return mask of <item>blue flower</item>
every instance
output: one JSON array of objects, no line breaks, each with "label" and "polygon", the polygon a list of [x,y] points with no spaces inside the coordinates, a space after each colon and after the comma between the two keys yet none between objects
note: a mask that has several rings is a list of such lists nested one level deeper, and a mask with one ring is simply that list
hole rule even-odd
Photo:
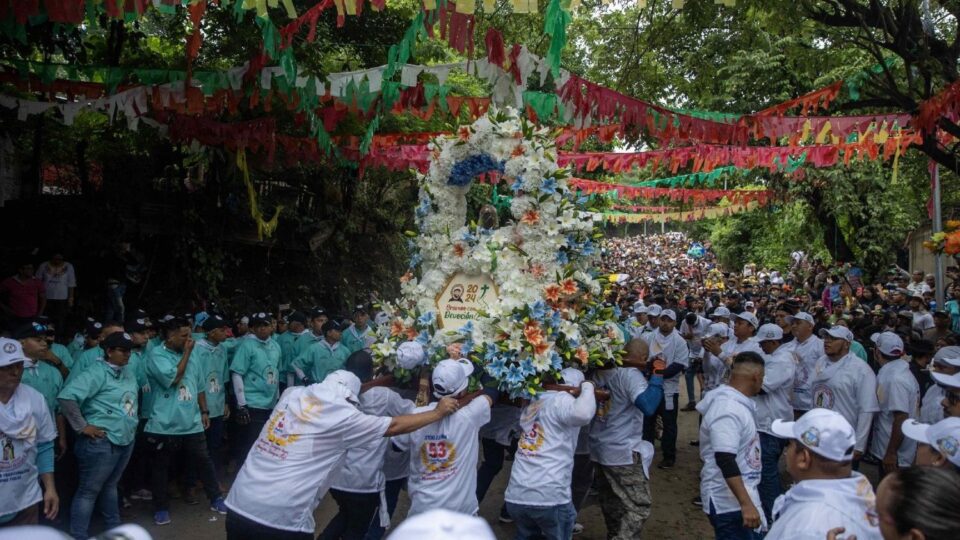
[{"label": "blue flower", "polygon": [[569,263],[569,258],[565,250],[558,250],[556,257],[556,261],[558,264],[565,265]]},{"label": "blue flower", "polygon": [[511,386],[516,386],[521,384],[524,382],[525,378],[520,368],[516,364],[512,364],[507,370],[506,375],[504,378],[505,382]]},{"label": "blue flower", "polygon": [[558,310],[554,310],[551,316],[547,319],[548,325],[555,329],[559,328],[561,320],[561,315]]},{"label": "blue flower", "polygon": [[530,316],[538,321],[542,321],[546,314],[546,304],[541,300],[537,300],[534,304],[529,304],[530,310]]},{"label": "blue flower", "polygon": [[421,263],[423,259],[421,255],[419,253],[415,253],[411,255],[409,266],[412,269],[416,267]]},{"label": "blue flower", "polygon": [[463,336],[468,336],[472,335],[473,329],[473,321],[469,321],[457,330],[457,333]]},{"label": "blue flower", "polygon": [[551,355],[551,368],[554,370],[561,370],[563,366],[562,367],[562,362],[560,356],[555,350]]},{"label": "blue flower", "polygon": [[420,316],[417,320],[418,323],[423,326],[429,326],[435,323],[435,313],[432,311],[428,311]]},{"label": "blue flower", "polygon": [[469,185],[473,178],[480,174],[493,171],[503,173],[505,166],[505,162],[498,162],[491,155],[485,154],[480,154],[472,155],[457,163],[453,166],[450,176],[447,181],[448,185],[463,187]]},{"label": "blue flower", "polygon": [[524,377],[532,375],[536,373],[536,370],[533,365],[531,360],[528,358],[525,359],[520,362],[520,369]]},{"label": "blue flower", "polygon": [[470,339],[468,339],[462,343],[461,348],[461,354],[465,356],[472,352],[475,346],[474,342]]},{"label": "blue flower", "polygon": [[515,181],[511,186],[510,189],[516,194],[523,190],[523,185],[524,181],[522,177],[518,176]]},{"label": "blue flower", "polygon": [[477,240],[476,236],[475,236],[468,231],[464,231],[462,235],[461,236],[461,240],[468,243],[472,244],[476,242]]},{"label": "blue flower", "polygon": [[416,341],[422,345],[425,345],[429,343],[431,338],[429,334],[425,331],[421,331],[417,338],[416,337]]},{"label": "blue flower", "polygon": [[588,256],[593,255],[596,251],[595,247],[592,241],[588,239],[583,243],[581,247],[581,251],[584,256]]},{"label": "blue flower", "polygon": [[498,358],[499,350],[497,346],[493,343],[487,343],[486,349],[484,355],[484,360],[488,362],[492,361],[496,358]]},{"label": "blue flower", "polygon": [[506,371],[505,360],[502,358],[495,358],[487,364],[486,369],[487,373],[493,377],[498,379],[502,379],[505,369]]},{"label": "blue flower", "polygon": [[430,214],[432,210],[431,202],[428,197],[424,197],[420,199],[420,205],[416,208],[415,213],[418,218],[422,218]]},{"label": "blue flower", "polygon": [[551,177],[546,179],[542,184],[540,190],[543,193],[548,194],[552,194],[556,193],[557,183],[555,179]]}]

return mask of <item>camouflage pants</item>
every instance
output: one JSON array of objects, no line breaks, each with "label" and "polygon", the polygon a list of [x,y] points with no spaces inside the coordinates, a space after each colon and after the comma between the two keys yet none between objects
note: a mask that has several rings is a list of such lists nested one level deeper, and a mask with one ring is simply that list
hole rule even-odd
[{"label": "camouflage pants", "polygon": [[620,466],[597,465],[597,476],[599,500],[607,529],[607,540],[634,540],[639,539],[645,522],[650,515],[652,502],[649,482],[644,473],[639,454],[634,454],[635,464]]}]

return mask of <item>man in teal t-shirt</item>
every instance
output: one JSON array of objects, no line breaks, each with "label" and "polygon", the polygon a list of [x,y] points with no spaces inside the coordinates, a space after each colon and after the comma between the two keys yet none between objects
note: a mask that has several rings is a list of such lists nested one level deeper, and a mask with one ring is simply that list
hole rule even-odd
[{"label": "man in teal t-shirt", "polygon": [[46,327],[38,323],[29,323],[16,329],[12,337],[20,342],[27,360],[24,364],[21,382],[37,390],[43,397],[48,407],[51,417],[56,423],[58,433],[57,450],[57,455],[62,456],[67,448],[66,424],[63,417],[59,413],[59,404],[56,398],[63,386],[65,376],[70,372],[58,357],[54,356],[48,347],[45,334]]},{"label": "man in teal t-shirt", "polygon": [[351,353],[340,343],[342,327],[337,320],[329,320],[322,327],[324,339],[315,343],[295,359],[292,365],[298,376],[306,385],[322,382],[326,375],[343,367]]},{"label": "man in teal t-shirt", "polygon": [[184,319],[174,318],[164,324],[164,343],[154,348],[147,359],[145,369],[153,397],[152,410],[144,430],[147,447],[151,453],[151,477],[155,525],[165,525],[170,523],[167,487],[170,464],[183,451],[188,462],[195,466],[210,502],[210,509],[226,515],[226,510],[207,447],[204,431],[209,425],[209,414],[204,393],[203,366],[191,356],[194,348],[190,323]]},{"label": "man in teal t-shirt", "polygon": [[131,352],[130,359],[126,369],[135,377],[139,390],[139,421],[134,449],[127,467],[122,484],[125,490],[124,496],[135,499],[150,499],[152,495],[149,490],[150,481],[149,462],[151,457],[144,434],[144,428],[152,410],[153,393],[147,378],[145,368],[149,354],[145,350],[150,338],[150,324],[144,313],[139,313],[135,319],[130,319],[124,323],[124,328],[130,336],[134,347]]},{"label": "man in teal t-shirt", "polygon": [[281,377],[281,383],[285,383],[287,387],[295,385],[295,373],[292,368],[291,365],[296,356],[296,340],[310,331],[306,329],[307,318],[303,313],[297,312],[293,312],[288,317],[288,330],[277,337],[277,341],[281,348],[281,363],[280,367]]},{"label": "man in teal t-shirt", "polygon": [[75,538],[86,538],[91,516],[95,507],[103,515],[105,527],[109,529],[120,525],[117,484],[132,452],[137,425],[137,384],[132,372],[126,369],[133,344],[128,334],[116,332],[105,337],[101,344],[105,353],[103,359],[96,361],[83,371],[70,377],[58,396],[61,411],[77,434],[74,451],[79,465],[79,486],[71,507],[70,534]]},{"label": "man in teal t-shirt", "polygon": [[342,333],[341,345],[348,351],[348,355],[366,348],[376,340],[375,334],[369,325],[369,316],[367,310],[362,306],[357,306],[354,311],[353,316],[353,324]]},{"label": "man in teal t-shirt", "polygon": [[70,370],[69,379],[76,376],[97,362],[105,359],[105,352],[99,343],[108,336],[114,333],[125,331],[122,327],[116,324],[108,324],[104,325],[97,341],[98,345],[87,349],[74,358],[74,363]]},{"label": "man in teal t-shirt", "polygon": [[236,420],[241,429],[240,439],[234,449],[234,458],[242,462],[262,429],[279,397],[279,383],[281,352],[280,346],[270,338],[272,331],[272,324],[269,314],[259,312],[250,317],[250,333],[241,338],[230,365],[231,379],[237,402]]},{"label": "man in teal t-shirt", "polygon": [[294,359],[305,353],[310,346],[318,342],[323,340],[323,325],[330,319],[323,308],[315,307],[310,310],[308,314],[309,318],[307,331],[300,334],[294,342],[293,359]]},{"label": "man in teal t-shirt", "polygon": [[227,338],[228,322],[219,315],[211,315],[201,324],[206,336],[197,342],[193,349],[190,362],[199,366],[202,377],[203,390],[209,415],[209,426],[205,432],[208,451],[214,464],[215,472],[222,461],[219,457],[224,429],[224,422],[229,416],[229,407],[226,402],[226,384],[229,379],[227,352],[221,345]]}]

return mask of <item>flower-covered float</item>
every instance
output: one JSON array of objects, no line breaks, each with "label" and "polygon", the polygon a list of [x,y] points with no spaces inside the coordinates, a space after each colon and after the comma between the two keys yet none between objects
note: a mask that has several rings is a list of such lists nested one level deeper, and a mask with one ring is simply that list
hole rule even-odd
[{"label": "flower-covered float", "polygon": [[[446,358],[469,359],[497,382],[499,389],[514,398],[534,399],[543,389],[544,376],[572,365],[582,369],[614,359],[619,361],[624,342],[614,309],[599,304],[603,286],[592,270],[599,255],[597,242],[601,235],[591,214],[584,212],[585,198],[579,198],[567,188],[566,172],[557,166],[554,142],[547,129],[534,127],[513,109],[493,110],[470,126],[461,127],[455,135],[432,141],[429,172],[419,175],[419,204],[415,211],[418,233],[409,232],[410,269],[401,279],[401,299],[381,307],[390,318],[380,326],[377,342],[372,346],[373,356],[400,380],[409,379],[413,371],[429,367]],[[480,175],[506,185],[512,194],[502,227],[494,207],[484,207],[476,218],[468,220],[467,192]]]}]

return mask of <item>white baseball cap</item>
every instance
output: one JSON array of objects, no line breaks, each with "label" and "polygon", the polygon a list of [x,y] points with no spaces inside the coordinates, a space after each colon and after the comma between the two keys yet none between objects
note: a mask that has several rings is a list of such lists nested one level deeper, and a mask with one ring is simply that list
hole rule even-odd
[{"label": "white baseball cap", "polygon": [[561,374],[564,384],[577,387],[583,383],[585,379],[584,373],[578,369],[571,367],[569,367],[562,370]]},{"label": "white baseball cap", "polygon": [[960,373],[950,375],[943,373],[935,372],[931,372],[932,377],[937,384],[954,389],[960,389]]},{"label": "white baseball cap", "polygon": [[723,317],[729,319],[731,315],[730,311],[727,307],[723,306],[719,306],[711,313],[711,318]]},{"label": "white baseball cap", "polygon": [[469,376],[474,372],[474,366],[472,362],[463,359],[459,360],[445,359],[437,364],[433,371],[432,376],[433,394],[438,398],[446,396],[455,395],[466,389],[469,383]]},{"label": "white baseball cap", "polygon": [[783,339],[783,332],[781,327],[775,324],[769,323],[760,326],[754,340],[758,342],[767,341],[779,341]]},{"label": "white baseball cap", "polygon": [[752,325],[754,329],[757,329],[759,325],[759,322],[757,318],[754,314],[750,312],[744,311],[745,312],[738,313],[733,316],[742,319],[746,321]]},{"label": "white baseball cap", "polygon": [[633,313],[636,314],[643,314],[647,313],[648,310],[649,309],[640,302],[638,302],[633,305]]},{"label": "white baseball cap", "polygon": [[659,317],[663,311],[662,307],[656,304],[652,304],[649,306],[647,306],[647,312],[650,317]]},{"label": "white baseball cap", "polygon": [[911,419],[902,424],[902,430],[904,435],[921,443],[927,444],[941,454],[955,466],[960,467],[960,417],[948,417],[932,425],[921,423]]},{"label": "white baseball cap", "polygon": [[408,341],[399,345],[397,349],[397,364],[404,369],[410,370],[423,364],[426,355],[423,347],[419,342],[413,341]]},{"label": "white baseball cap", "polygon": [[345,399],[353,404],[358,402],[361,389],[361,382],[356,375],[348,371],[340,369],[329,373],[324,379],[321,384],[326,387],[341,390],[338,386],[342,386],[345,391]]},{"label": "white baseball cap", "polygon": [[819,336],[823,338],[829,335],[834,338],[845,340],[849,342],[853,342],[854,338],[853,334],[847,327],[838,325],[827,329],[823,329],[819,332]]},{"label": "white baseball cap", "polygon": [[798,312],[797,314],[792,316],[786,317],[786,321],[792,323],[795,321],[803,321],[807,322],[812,325],[815,325],[815,321],[812,315],[806,312]]},{"label": "white baseball cap", "polygon": [[393,532],[387,540],[449,540],[453,538],[460,540],[495,540],[495,535],[486,521],[478,517],[442,509],[434,509],[405,519]]},{"label": "white baseball cap", "polygon": [[677,320],[677,316],[675,311],[671,309],[664,309],[660,314],[660,318],[665,317],[669,318],[674,321],[675,321]]},{"label": "white baseball cap", "polygon": [[708,327],[704,335],[705,338],[720,337],[729,337],[730,328],[727,324],[723,323],[711,323]]},{"label": "white baseball cap", "polygon": [[888,332],[875,333],[871,335],[870,340],[876,345],[878,350],[884,355],[898,357],[902,356],[904,352],[904,345],[902,340],[896,333]]},{"label": "white baseball cap", "polygon": [[21,343],[16,340],[5,338],[0,338],[0,367],[4,367],[26,361],[27,359],[23,351]]},{"label": "white baseball cap", "polygon": [[771,429],[776,436],[788,439],[795,439],[815,453],[831,461],[844,462],[852,460],[856,438],[854,430],[846,419],[840,413],[827,409],[817,408],[809,411],[803,415],[795,422],[787,422],[777,419],[773,421]]},{"label": "white baseball cap", "polygon": [[933,362],[949,365],[955,367],[960,367],[960,346],[946,346],[937,351],[933,358]]}]

